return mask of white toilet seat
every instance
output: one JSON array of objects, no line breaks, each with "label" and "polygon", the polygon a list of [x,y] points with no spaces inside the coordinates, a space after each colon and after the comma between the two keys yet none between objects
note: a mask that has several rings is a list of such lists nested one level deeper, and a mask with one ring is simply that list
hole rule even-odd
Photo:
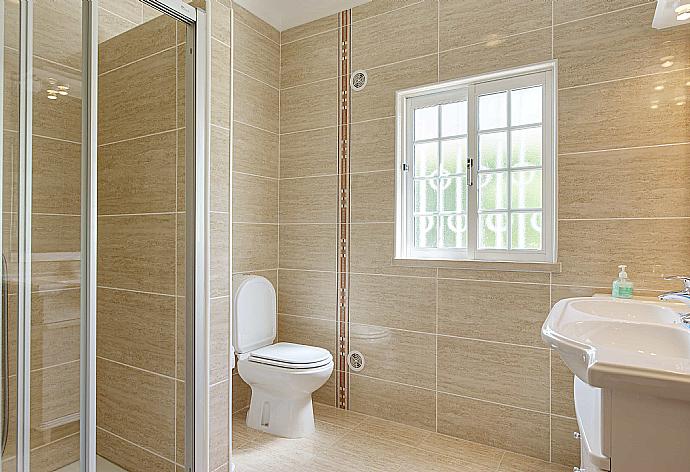
[{"label": "white toilet seat", "polygon": [[300,370],[320,368],[329,364],[333,361],[331,353],[325,349],[317,347],[283,342],[274,344],[257,349],[249,353],[248,361],[250,362],[288,369],[296,369]]}]

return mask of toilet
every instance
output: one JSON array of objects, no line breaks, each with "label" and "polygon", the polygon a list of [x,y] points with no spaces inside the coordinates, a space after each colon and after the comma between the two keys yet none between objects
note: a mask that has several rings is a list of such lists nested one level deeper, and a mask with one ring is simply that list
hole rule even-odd
[{"label": "toilet", "polygon": [[252,275],[244,275],[233,278],[233,345],[238,357],[237,366],[240,377],[251,387],[251,400],[246,422],[249,427],[274,435],[289,438],[302,438],[314,432],[315,428],[311,395],[329,379],[334,367],[332,355],[328,350],[318,347],[282,342],[276,343],[276,294],[272,284],[264,277]]}]

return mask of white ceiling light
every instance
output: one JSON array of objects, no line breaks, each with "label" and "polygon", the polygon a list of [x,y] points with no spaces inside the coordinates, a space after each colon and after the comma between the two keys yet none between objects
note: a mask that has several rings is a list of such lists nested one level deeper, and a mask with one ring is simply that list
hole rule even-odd
[{"label": "white ceiling light", "polygon": [[680,25],[690,23],[690,0],[658,0],[652,26],[657,29],[662,29]]},{"label": "white ceiling light", "polygon": [[362,4],[367,3],[372,0],[234,0],[238,4],[281,31],[319,19]]}]

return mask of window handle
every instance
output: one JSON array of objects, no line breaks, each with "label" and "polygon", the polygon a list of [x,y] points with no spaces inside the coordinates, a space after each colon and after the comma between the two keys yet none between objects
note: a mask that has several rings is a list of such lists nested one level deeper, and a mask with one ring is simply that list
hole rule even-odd
[{"label": "window handle", "polygon": [[473,183],[473,175],[474,159],[468,157],[466,167],[467,165],[467,176],[466,174],[467,180],[467,185],[472,187]]}]

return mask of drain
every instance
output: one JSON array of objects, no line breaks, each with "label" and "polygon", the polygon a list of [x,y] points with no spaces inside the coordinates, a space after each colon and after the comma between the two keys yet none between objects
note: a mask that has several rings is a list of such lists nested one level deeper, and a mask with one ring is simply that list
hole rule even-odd
[{"label": "drain", "polygon": [[357,372],[361,371],[365,365],[365,361],[364,357],[362,353],[358,351],[351,351],[348,356],[348,364],[351,370]]},{"label": "drain", "polygon": [[351,88],[352,86],[353,91],[360,91],[366,87],[368,80],[368,76],[365,70],[358,70],[353,72],[351,76],[350,82]]}]

